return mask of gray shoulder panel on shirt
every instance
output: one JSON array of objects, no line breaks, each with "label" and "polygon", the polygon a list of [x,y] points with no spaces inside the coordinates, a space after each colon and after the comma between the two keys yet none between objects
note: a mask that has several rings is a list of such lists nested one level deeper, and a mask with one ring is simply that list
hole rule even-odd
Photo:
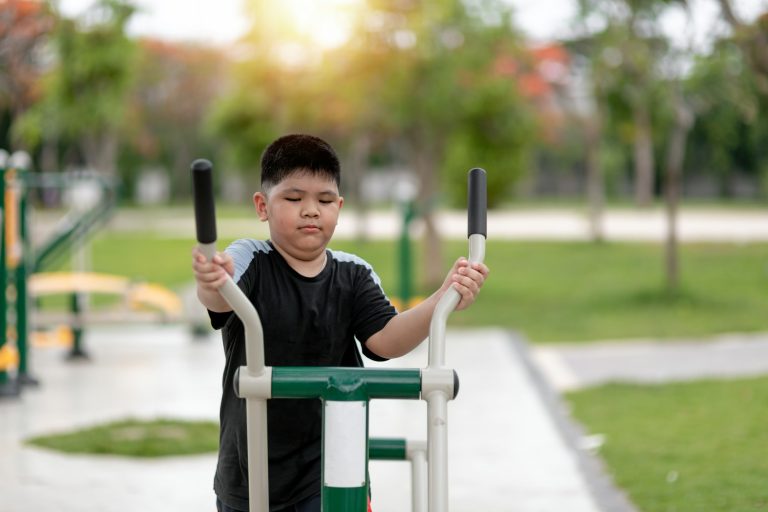
[{"label": "gray shoulder panel on shirt", "polygon": [[238,239],[228,246],[225,251],[228,254],[233,258],[234,264],[234,274],[233,278],[235,282],[238,282],[250,264],[254,257],[254,252],[268,253],[272,251],[272,247],[265,241],[250,239]]},{"label": "gray shoulder panel on shirt", "polygon": [[347,262],[362,266],[368,269],[375,284],[383,290],[380,278],[375,272],[371,265],[363,259],[356,255],[342,251],[330,250],[332,258],[340,262]]}]

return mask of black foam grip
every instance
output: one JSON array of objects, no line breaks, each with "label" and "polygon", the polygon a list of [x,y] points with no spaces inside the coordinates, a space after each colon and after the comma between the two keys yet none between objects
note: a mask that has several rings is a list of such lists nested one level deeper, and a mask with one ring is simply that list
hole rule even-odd
[{"label": "black foam grip", "polygon": [[202,244],[206,244],[215,242],[217,238],[212,173],[212,165],[210,161],[203,159],[197,159],[192,163],[191,168],[192,178],[197,241]]},{"label": "black foam grip", "polygon": [[480,168],[474,168],[469,171],[468,180],[468,236],[475,234],[481,234],[487,238],[487,186],[486,171]]}]

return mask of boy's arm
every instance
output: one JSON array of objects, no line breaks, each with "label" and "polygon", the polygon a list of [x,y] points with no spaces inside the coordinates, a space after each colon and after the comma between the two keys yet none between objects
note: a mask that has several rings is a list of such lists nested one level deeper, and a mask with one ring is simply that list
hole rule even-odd
[{"label": "boy's arm", "polygon": [[198,248],[193,249],[193,267],[197,288],[197,296],[201,303],[209,310],[215,312],[228,312],[233,311],[231,307],[224,299],[219,292],[220,288],[229,277],[234,275],[234,263],[230,255],[226,253],[218,253],[213,257],[212,261],[208,261]]},{"label": "boy's arm", "polygon": [[455,288],[460,294],[460,301],[455,310],[461,310],[467,308],[476,300],[478,293],[489,273],[488,267],[481,263],[470,264],[465,258],[460,258],[452,267],[441,287],[427,299],[416,306],[395,316],[379,331],[370,337],[366,343],[366,347],[377,355],[386,358],[395,358],[407,354],[422,342],[429,334],[429,328],[434,310],[442,295],[451,287]]}]

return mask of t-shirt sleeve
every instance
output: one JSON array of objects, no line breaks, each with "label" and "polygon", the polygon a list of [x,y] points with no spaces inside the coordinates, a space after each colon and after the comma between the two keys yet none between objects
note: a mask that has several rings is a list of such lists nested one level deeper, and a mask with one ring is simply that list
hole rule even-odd
[{"label": "t-shirt sleeve", "polygon": [[232,316],[233,312],[224,312],[224,313],[208,310],[208,314],[210,319],[211,325],[213,329],[218,330],[224,327],[231,316]]},{"label": "t-shirt sleeve", "polygon": [[[251,287],[252,278],[253,246],[254,242],[249,240],[242,239],[235,241],[226,248],[225,252],[233,258],[234,266],[234,274],[233,278],[241,290],[248,295],[248,291]],[[222,313],[214,312],[209,310],[208,312],[212,327],[217,330],[223,328],[233,314],[231,311]]]},{"label": "t-shirt sleeve", "polygon": [[354,316],[353,327],[355,336],[361,343],[361,347],[366,357],[375,360],[385,360],[367,349],[365,343],[372,335],[380,331],[398,313],[384,292],[377,274],[368,266],[361,266],[356,285],[354,301]]}]

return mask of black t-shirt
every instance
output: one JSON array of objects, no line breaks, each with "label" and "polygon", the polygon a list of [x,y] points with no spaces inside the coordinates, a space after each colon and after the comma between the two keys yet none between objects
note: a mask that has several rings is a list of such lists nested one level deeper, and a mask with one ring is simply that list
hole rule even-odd
[{"label": "black t-shirt", "polygon": [[[365,343],[369,337],[383,328],[396,312],[381,288],[379,278],[365,261],[351,254],[328,250],[326,267],[315,277],[308,278],[294,271],[269,241],[239,240],[226,249],[235,261],[235,280],[256,307],[261,319],[264,335],[265,361],[267,366],[363,366],[355,341],[359,340],[366,356],[375,360],[382,360],[366,349]],[[272,399],[267,402],[270,509],[277,509],[289,506],[320,491],[322,413],[320,400]],[[248,510],[248,485],[245,401],[235,396],[232,383],[236,369],[246,364],[243,325],[235,314],[209,312],[214,329],[223,328],[223,344],[226,357],[220,415],[220,446],[214,488],[219,499],[230,507]]]}]

